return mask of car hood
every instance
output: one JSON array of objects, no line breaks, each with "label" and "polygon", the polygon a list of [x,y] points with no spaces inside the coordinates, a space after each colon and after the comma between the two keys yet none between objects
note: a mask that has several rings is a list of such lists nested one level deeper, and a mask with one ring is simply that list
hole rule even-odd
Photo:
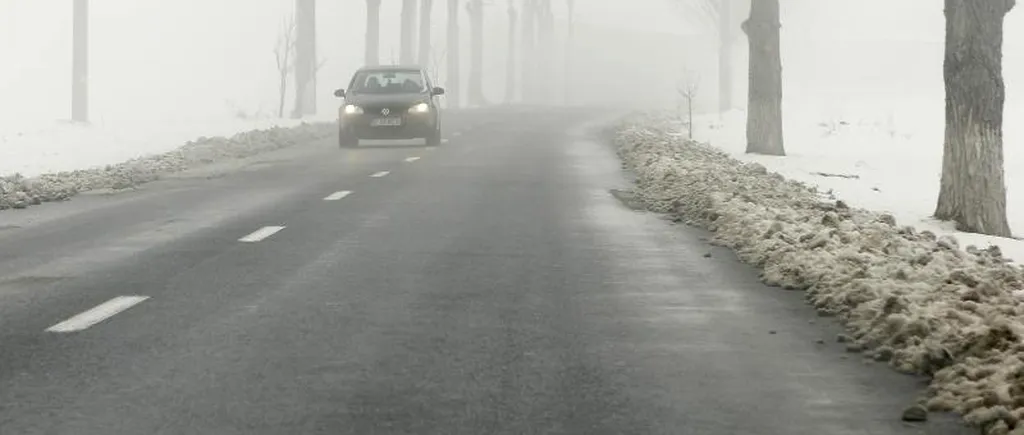
[{"label": "car hood", "polygon": [[402,94],[368,94],[363,93],[359,94],[353,94],[346,97],[346,102],[350,104],[361,105],[411,105],[415,103],[424,101],[428,99],[428,95],[424,93]]}]

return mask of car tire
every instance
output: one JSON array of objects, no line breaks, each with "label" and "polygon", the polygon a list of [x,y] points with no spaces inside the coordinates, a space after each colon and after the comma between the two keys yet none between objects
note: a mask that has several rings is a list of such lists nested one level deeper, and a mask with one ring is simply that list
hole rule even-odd
[{"label": "car tire", "polygon": [[438,126],[426,139],[426,145],[435,147],[440,145],[442,141],[441,132],[440,128]]}]

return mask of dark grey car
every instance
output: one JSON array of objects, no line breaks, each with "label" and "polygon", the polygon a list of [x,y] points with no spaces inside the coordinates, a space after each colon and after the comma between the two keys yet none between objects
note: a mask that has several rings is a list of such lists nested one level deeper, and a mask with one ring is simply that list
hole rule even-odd
[{"label": "dark grey car", "polygon": [[444,88],[436,87],[423,67],[394,65],[361,68],[354,73],[348,88],[335,91],[335,95],[346,99],[339,110],[339,147],[356,147],[360,139],[394,140],[423,138],[430,147],[441,143],[441,109],[436,97],[444,94]]}]

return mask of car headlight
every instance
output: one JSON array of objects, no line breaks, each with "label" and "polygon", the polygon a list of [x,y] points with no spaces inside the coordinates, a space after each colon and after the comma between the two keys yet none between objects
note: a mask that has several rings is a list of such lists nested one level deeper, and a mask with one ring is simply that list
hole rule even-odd
[{"label": "car headlight", "polygon": [[426,103],[420,103],[411,107],[409,111],[412,113],[425,113],[430,111],[430,106]]},{"label": "car headlight", "polygon": [[361,114],[363,113],[363,109],[360,107],[355,105],[349,104],[350,105],[345,105],[343,109],[343,113],[348,115]]}]

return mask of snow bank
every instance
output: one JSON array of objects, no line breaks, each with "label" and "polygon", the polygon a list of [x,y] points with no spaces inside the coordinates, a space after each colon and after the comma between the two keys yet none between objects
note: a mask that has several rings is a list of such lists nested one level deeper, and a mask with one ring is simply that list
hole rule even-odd
[{"label": "snow bank", "polygon": [[201,165],[229,159],[246,157],[264,152],[310,142],[336,134],[336,125],[332,123],[303,123],[292,128],[274,127],[243,132],[229,137],[201,137],[173,150],[158,154],[134,158],[120,163],[89,169],[81,169],[51,173],[28,177],[17,174],[0,177],[0,210],[12,208],[23,208],[44,202],[65,200],[79,192],[102,188],[123,189],[158,179],[161,175],[180,171]]},{"label": "snow bank", "polygon": [[838,316],[849,332],[839,338],[851,352],[862,352],[903,372],[932,376],[927,405],[932,410],[953,410],[963,415],[968,422],[1004,433],[1024,434],[1024,381],[1024,326],[1021,322],[1024,306],[1015,294],[1024,288],[1024,269],[1004,258],[998,247],[960,249],[956,238],[899,225],[892,215],[852,207],[808,185],[787,179],[757,163],[744,163],[713,147],[682,139],[675,121],[651,115],[625,121],[614,138],[625,164],[637,174],[636,195],[650,210],[674,214],[678,220],[708,228],[715,233],[715,243],[730,247],[744,261],[763,269],[761,276],[766,284],[805,291],[807,300],[823,314]]},{"label": "snow bank", "polygon": [[[928,100],[894,99],[857,104],[848,101],[826,110],[796,102],[785,108],[786,157],[745,155],[745,111],[734,111],[723,116],[715,115],[700,116],[695,119],[694,139],[709,143],[742,161],[762,164],[769,170],[816,187],[822,191],[830,191],[850,205],[891,214],[901,223],[942,235],[952,235],[966,244],[999,246],[1006,256],[1019,262],[1024,262],[1024,241],[958,232],[952,223],[934,220],[931,216],[936,205],[941,172],[944,119],[942,94]],[[1011,121],[1024,118],[1024,103],[1005,108],[1004,142],[1004,162],[1007,191],[1007,210],[1010,227],[1019,236],[1024,236],[1024,125]]]}]

